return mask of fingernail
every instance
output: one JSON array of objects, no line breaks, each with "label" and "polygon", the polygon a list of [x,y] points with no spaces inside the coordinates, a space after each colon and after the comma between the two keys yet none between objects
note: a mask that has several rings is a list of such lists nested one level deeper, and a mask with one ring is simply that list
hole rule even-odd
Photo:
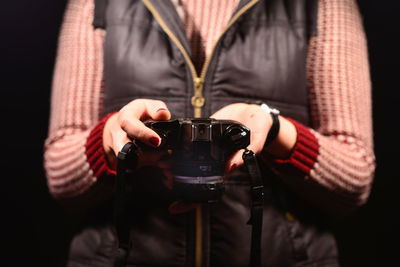
[{"label": "fingernail", "polygon": [[168,109],[164,108],[159,108],[157,111],[157,112],[162,111],[166,111]]},{"label": "fingernail", "polygon": [[156,137],[154,136],[150,138],[149,141],[154,147],[157,147],[159,143],[159,139]]}]

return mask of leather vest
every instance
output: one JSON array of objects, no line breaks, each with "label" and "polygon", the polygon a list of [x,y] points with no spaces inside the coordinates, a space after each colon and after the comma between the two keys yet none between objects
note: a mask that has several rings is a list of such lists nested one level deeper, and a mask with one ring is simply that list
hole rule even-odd
[{"label": "leather vest", "polygon": [[[262,0],[258,1],[242,0],[233,15],[230,24],[219,39],[201,72],[197,72],[191,60],[190,47],[181,21],[171,1],[137,0],[108,1],[106,8],[97,4],[95,21],[106,28],[104,60],[105,94],[104,108],[106,112],[117,110],[135,98],[160,99],[166,103],[174,118],[199,116],[207,117],[225,105],[237,102],[255,103],[265,102],[279,109],[283,115],[296,119],[306,125],[310,124],[306,82],[306,61],[309,36],[316,34],[317,0]],[[200,217],[195,211],[176,215],[169,214],[167,206],[175,200],[169,190],[164,187],[161,171],[154,168],[143,168],[135,174],[131,207],[132,211],[130,236],[132,241],[127,266],[194,266],[199,256],[202,266],[249,266],[251,229],[248,223],[251,203],[249,177],[244,167],[237,169],[225,184],[225,192],[220,202],[202,206]],[[338,266],[336,243],[321,215],[282,184],[266,166],[262,166],[265,200],[263,215],[262,250],[262,266]],[[72,241],[70,266],[82,266],[83,259],[97,266],[111,266],[116,245],[115,232],[111,224],[101,224],[96,226],[87,225]],[[197,247],[199,235],[199,224],[201,233],[201,246]]]}]

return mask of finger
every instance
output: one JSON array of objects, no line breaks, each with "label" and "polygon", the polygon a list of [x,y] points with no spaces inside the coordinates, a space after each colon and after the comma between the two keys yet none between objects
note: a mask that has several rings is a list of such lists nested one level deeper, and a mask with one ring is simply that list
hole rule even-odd
[{"label": "finger", "polygon": [[153,100],[149,101],[146,101],[145,104],[148,117],[149,118],[155,120],[168,120],[171,118],[171,114],[166,105],[164,102],[157,100]]},{"label": "finger", "polygon": [[104,127],[103,136],[104,149],[109,163],[113,163],[118,155],[119,152],[126,143],[130,141],[125,131],[122,130],[119,124],[118,119],[119,114],[117,113],[111,116],[107,121]]},{"label": "finger", "polygon": [[171,115],[169,110],[164,102],[159,100],[145,99],[138,99],[133,101],[124,108],[131,113],[131,115],[140,120],[143,121],[150,119],[155,120],[166,120],[170,119]]},{"label": "finger", "polygon": [[165,104],[161,101],[151,100],[135,100],[126,106],[120,111],[119,122],[122,129],[126,132],[129,137],[136,139],[150,146],[154,147],[158,147],[161,141],[159,135],[154,131],[144,125],[142,121],[150,118],[153,119],[166,119],[170,118],[170,113],[167,108]]},{"label": "finger", "polygon": [[113,144],[113,149],[116,156],[117,157],[119,152],[121,151],[124,145],[131,141],[128,137],[126,133],[126,132],[120,130],[119,132],[114,133]]},{"label": "finger", "polygon": [[262,150],[266,140],[267,135],[266,131],[264,132],[263,130],[262,132],[258,131],[259,132],[255,131],[251,133],[251,141],[248,147],[248,149],[253,151],[255,154],[259,154]]},{"label": "finger", "polygon": [[243,149],[242,149],[233,154],[228,160],[226,164],[225,173],[228,174],[232,172],[234,170],[242,165],[243,165],[244,161],[243,163],[242,155],[244,151]]},{"label": "finger", "polygon": [[[242,158],[244,150],[242,149],[233,154],[227,162],[225,172],[226,170],[226,174],[228,174],[237,168],[244,164],[243,158]],[[259,154],[261,151],[265,142],[265,139],[264,134],[260,134],[260,136],[255,136],[251,142],[247,149],[252,151],[256,154]]]},{"label": "finger", "polygon": [[157,147],[159,146],[161,140],[158,134],[149,128],[144,125],[141,121],[135,118],[126,118],[122,117],[120,121],[121,128],[125,131],[128,136],[132,138],[140,141],[148,146]]}]

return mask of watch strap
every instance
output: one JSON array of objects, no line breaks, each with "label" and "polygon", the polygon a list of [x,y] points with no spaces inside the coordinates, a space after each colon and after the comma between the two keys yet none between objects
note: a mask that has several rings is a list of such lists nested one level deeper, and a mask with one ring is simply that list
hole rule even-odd
[{"label": "watch strap", "polygon": [[279,120],[278,115],[274,113],[270,113],[273,122],[271,127],[268,133],[265,144],[264,146],[268,146],[277,136],[279,132],[280,128],[280,124]]},{"label": "watch strap", "polygon": [[280,113],[277,109],[271,108],[266,104],[265,103],[261,105],[261,108],[267,113],[271,115],[272,119],[272,125],[268,133],[264,146],[268,146],[271,142],[275,140],[278,135],[280,128],[279,113]]}]

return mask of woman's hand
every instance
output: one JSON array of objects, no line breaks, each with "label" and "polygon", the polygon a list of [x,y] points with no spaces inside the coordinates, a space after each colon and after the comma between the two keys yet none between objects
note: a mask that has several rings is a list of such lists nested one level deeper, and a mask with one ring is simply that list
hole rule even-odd
[{"label": "woman's hand", "polygon": [[[285,158],[289,156],[296,142],[297,134],[295,127],[291,122],[279,115],[280,129],[278,135],[273,142],[266,147],[264,147],[265,141],[272,124],[272,117],[263,110],[259,105],[240,103],[227,105],[212,115],[211,117],[220,120],[235,120],[249,128],[251,132],[250,137],[250,144],[247,148],[258,154],[263,150],[273,156],[281,158]],[[229,172],[243,164],[242,155],[243,151],[238,151],[228,160],[226,172]]]},{"label": "woman's hand", "polygon": [[[171,115],[165,103],[159,100],[143,99],[136,99],[127,104],[118,112],[112,115],[106,122],[103,133],[103,145],[107,160],[110,166],[115,166],[118,153],[126,143],[134,139],[152,147],[158,147],[161,142],[160,136],[155,132],[144,125],[143,121],[151,119],[154,120],[166,120],[170,119]],[[155,165],[160,157],[162,153],[146,152],[139,156],[138,167],[146,165]]]},{"label": "woman's hand", "polygon": [[[235,103],[224,107],[212,115],[211,118],[222,120],[234,120],[244,125],[249,128],[251,132],[250,137],[250,144],[248,148],[257,154],[261,152],[264,146],[265,141],[270,128],[272,124],[272,118],[262,110],[260,106],[255,104]],[[243,149],[234,154],[227,163],[227,170],[228,172],[239,166],[243,163],[242,157]]]}]

